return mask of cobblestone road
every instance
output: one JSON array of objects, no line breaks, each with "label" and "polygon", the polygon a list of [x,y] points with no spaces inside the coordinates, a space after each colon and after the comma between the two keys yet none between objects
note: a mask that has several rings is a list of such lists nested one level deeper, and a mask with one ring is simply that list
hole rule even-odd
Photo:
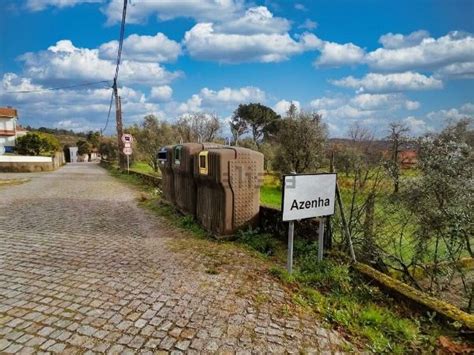
[{"label": "cobblestone road", "polygon": [[[182,353],[301,353],[329,353],[343,343],[339,335],[318,325],[317,319],[293,309],[287,292],[264,271],[263,262],[234,247],[217,246],[209,251],[216,244],[191,238],[176,230],[160,218],[137,206],[137,192],[107,174],[105,170],[93,164],[67,165],[54,173],[30,174],[31,181],[21,185],[0,187],[0,353],[154,353],[163,352]],[[0,179],[18,176],[14,174],[0,174]]]}]

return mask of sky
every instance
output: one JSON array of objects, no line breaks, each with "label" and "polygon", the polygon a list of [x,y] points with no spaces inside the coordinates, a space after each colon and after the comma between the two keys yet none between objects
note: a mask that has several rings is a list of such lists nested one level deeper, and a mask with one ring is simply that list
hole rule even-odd
[{"label": "sky", "polygon": [[[394,1],[364,0],[274,1],[217,0],[130,0],[128,7],[122,62],[118,79],[125,126],[140,122],[148,113],[172,122],[182,115],[194,112],[218,113],[223,125],[222,135],[229,135],[228,120],[240,103],[260,102],[283,116],[292,102],[300,110],[322,114],[332,137],[344,137],[354,122],[367,127],[380,137],[386,135],[389,122],[401,122],[409,126],[413,135],[439,130],[449,122],[474,115],[474,0],[402,0]],[[100,130],[112,135],[116,126],[113,111],[107,127],[106,122],[111,94],[110,86],[114,75],[123,0],[0,0],[0,106],[13,106],[19,110],[20,124],[70,129],[77,131]],[[69,86],[75,86],[52,91],[47,89]]]}]

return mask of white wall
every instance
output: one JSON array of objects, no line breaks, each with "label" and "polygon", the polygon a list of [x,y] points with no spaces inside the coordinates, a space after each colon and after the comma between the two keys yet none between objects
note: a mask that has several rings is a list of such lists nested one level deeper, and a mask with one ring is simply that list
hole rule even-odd
[{"label": "white wall", "polygon": [[15,129],[15,119],[7,118],[0,118],[0,130],[9,130],[14,131]]},{"label": "white wall", "polygon": [[0,146],[15,146],[15,136],[10,136],[8,137],[0,137]]},{"label": "white wall", "polygon": [[33,163],[52,162],[52,157],[34,156],[28,156],[6,155],[0,155],[0,163],[4,162],[13,163]]}]

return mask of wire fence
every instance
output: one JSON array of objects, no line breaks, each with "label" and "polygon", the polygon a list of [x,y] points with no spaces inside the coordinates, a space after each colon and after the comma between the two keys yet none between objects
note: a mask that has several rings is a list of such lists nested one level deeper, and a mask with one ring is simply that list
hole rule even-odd
[{"label": "wire fence", "polygon": [[470,313],[473,313],[474,283],[474,265],[469,243],[471,236],[456,232],[455,221],[443,221],[442,215],[433,225],[428,225],[424,211],[413,205],[413,200],[402,192],[394,194],[391,182],[382,169],[376,169],[366,173],[349,176],[339,175],[339,180],[342,209],[338,208],[331,221],[332,241],[333,247],[349,253],[348,233],[350,235],[357,261],[369,264],[380,271],[400,279],[418,289],[447,301]]}]

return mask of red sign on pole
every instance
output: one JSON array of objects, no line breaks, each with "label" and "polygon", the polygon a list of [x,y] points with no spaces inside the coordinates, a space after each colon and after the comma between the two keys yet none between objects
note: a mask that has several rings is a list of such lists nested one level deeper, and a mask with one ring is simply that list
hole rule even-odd
[{"label": "red sign on pole", "polygon": [[122,142],[127,143],[131,143],[133,142],[133,138],[131,134],[123,134],[121,138]]}]

